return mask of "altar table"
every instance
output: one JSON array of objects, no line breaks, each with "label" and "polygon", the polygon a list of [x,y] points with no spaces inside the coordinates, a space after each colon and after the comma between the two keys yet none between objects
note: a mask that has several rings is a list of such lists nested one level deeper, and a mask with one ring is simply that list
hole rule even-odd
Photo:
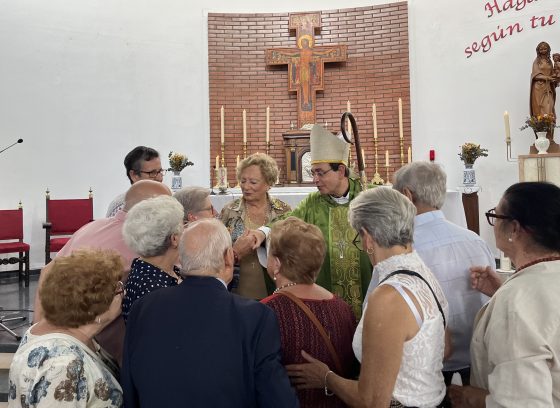
[{"label": "altar table", "polygon": [[[446,198],[442,210],[447,220],[456,224],[464,228],[467,228],[466,218],[463,206],[461,192],[447,189]],[[288,204],[293,208],[304,198],[311,192],[317,191],[316,187],[272,187],[269,191],[270,195],[283,201]],[[219,213],[225,204],[237,198],[241,197],[242,194],[240,188],[233,188],[228,190],[227,194],[222,195],[220,194],[210,196],[212,204]]]}]

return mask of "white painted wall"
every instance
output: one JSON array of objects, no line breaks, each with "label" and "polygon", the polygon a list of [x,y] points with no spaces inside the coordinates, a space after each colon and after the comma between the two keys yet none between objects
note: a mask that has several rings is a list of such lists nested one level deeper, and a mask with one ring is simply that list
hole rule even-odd
[{"label": "white painted wall", "polygon": [[[49,186],[53,197],[85,197],[90,186],[94,189],[95,217],[102,217],[110,200],[128,187],[122,163],[124,156],[133,146],[144,144],[158,149],[164,158],[170,150],[184,151],[195,164],[183,173],[186,184],[206,184],[209,176],[209,137],[206,19],[207,12],[278,12],[329,9],[387,3],[383,1],[286,0],[282,2],[208,0],[204,2],[130,0],[73,2],[68,0],[3,0],[0,5],[0,148],[23,137],[24,143],[0,154],[0,208],[15,208],[20,198],[24,204],[26,241],[32,245],[32,267],[42,266],[44,241],[44,190]],[[523,32],[500,41],[489,52],[466,59],[462,49],[499,26],[526,19],[535,14],[552,14],[556,0],[540,0],[519,11],[502,12],[498,17],[487,18],[483,0],[410,0],[409,5],[414,159],[426,159],[429,147],[436,148],[437,158],[449,173],[449,188],[461,182],[461,164],[456,154],[463,141],[479,142],[490,150],[490,157],[480,160],[476,165],[481,191],[481,211],[494,206],[505,188],[517,180],[517,166],[505,162],[502,113],[507,109],[512,114],[512,129],[517,129],[527,113],[530,71],[536,43],[548,39],[554,51],[560,49],[560,24]],[[532,136],[513,130],[514,153],[527,153]],[[493,242],[492,234],[481,219],[483,237]]]}]

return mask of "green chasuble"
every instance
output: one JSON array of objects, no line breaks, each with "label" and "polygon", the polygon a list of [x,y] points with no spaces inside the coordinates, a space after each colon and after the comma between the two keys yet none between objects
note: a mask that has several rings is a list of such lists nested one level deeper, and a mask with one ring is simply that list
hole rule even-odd
[{"label": "green chasuble", "polygon": [[[352,308],[357,318],[361,318],[362,304],[371,278],[372,266],[365,252],[361,252],[351,243],[357,232],[349,225],[348,218],[349,202],[342,205],[338,204],[328,195],[321,195],[318,191],[309,194],[291,213],[286,213],[282,218],[289,216],[294,216],[320,228],[326,241],[327,250],[324,262],[316,283],[344,299]],[[358,180],[349,179],[349,200],[353,200],[361,190]]]}]

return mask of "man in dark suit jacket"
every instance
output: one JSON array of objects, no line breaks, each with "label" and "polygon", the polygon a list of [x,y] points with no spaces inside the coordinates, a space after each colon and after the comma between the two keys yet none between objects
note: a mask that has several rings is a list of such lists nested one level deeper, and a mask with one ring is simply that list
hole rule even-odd
[{"label": "man in dark suit jacket", "polygon": [[299,403],[281,362],[279,329],[274,313],[267,307],[257,302],[229,293],[226,288],[232,277],[234,260],[230,235],[222,223],[214,219],[204,219],[190,224],[183,233],[180,244],[180,255],[184,280],[180,285],[152,292],[135,303],[128,318],[124,355],[122,382],[126,407],[241,407],[298,407]]}]

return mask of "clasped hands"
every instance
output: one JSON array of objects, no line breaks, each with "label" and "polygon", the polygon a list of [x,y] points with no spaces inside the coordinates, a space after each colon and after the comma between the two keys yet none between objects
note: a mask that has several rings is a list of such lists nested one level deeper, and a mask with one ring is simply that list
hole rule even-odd
[{"label": "clasped hands", "polygon": [[245,256],[250,253],[261,245],[265,238],[264,232],[257,230],[245,230],[243,234],[237,238],[233,246],[233,250],[241,260]]}]

